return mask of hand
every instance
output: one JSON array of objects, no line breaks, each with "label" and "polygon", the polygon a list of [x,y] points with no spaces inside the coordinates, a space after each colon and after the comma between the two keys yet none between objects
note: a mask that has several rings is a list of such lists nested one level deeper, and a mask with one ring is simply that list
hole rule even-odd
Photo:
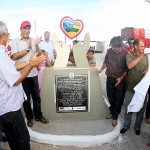
[{"label": "hand", "polygon": [[31,50],[32,48],[32,38],[29,38],[29,45],[28,49]]},{"label": "hand", "polygon": [[29,61],[29,65],[31,65],[34,69],[34,67],[38,67],[40,65],[46,60],[46,56],[44,55],[39,55],[41,56],[37,57],[37,52],[36,54],[31,56]]},{"label": "hand", "polygon": [[42,36],[38,37],[38,35],[35,40],[35,44],[36,46],[41,42]]},{"label": "hand", "polygon": [[45,56],[48,57],[48,53],[49,52],[45,51]]},{"label": "hand", "polygon": [[99,69],[101,70],[98,70],[97,74],[98,76],[100,72],[101,73],[103,70],[104,69]]},{"label": "hand", "polygon": [[117,83],[116,82],[115,87],[117,87],[120,83],[122,81],[122,77],[118,77],[120,78],[116,79]]}]

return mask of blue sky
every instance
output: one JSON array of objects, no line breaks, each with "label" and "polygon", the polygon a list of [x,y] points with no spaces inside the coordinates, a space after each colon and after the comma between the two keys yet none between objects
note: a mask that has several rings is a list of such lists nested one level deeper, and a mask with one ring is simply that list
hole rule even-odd
[{"label": "blue sky", "polygon": [[[142,28],[150,29],[150,25],[149,16],[150,5],[142,0],[52,0],[54,1],[46,0],[0,0],[0,20],[4,21],[7,25],[12,38],[19,36],[20,32],[20,26],[21,22],[25,20],[29,20],[32,25],[31,36],[35,37],[37,35],[43,35],[44,31],[48,30],[51,32],[51,36],[55,31],[58,35],[59,39],[64,41],[64,35],[60,28],[60,22],[63,17],[68,16],[75,20],[78,19],[82,20],[84,24],[84,29],[78,37],[79,40],[83,40],[85,33],[89,32],[90,34],[91,40],[96,40],[109,42],[112,37],[121,34],[121,28],[127,27],[131,27]],[[67,38],[67,42],[70,44],[71,40]],[[36,28],[34,26],[36,20]]]}]

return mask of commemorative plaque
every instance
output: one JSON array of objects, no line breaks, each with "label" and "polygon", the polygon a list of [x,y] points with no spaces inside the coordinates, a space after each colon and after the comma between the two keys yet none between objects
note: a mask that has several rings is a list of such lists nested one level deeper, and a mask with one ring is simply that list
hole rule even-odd
[{"label": "commemorative plaque", "polygon": [[69,112],[84,111],[82,112],[88,111],[88,75],[75,75],[74,73],[70,73],[67,75],[56,75],[55,79],[56,91],[56,109],[58,113],[63,112]]}]

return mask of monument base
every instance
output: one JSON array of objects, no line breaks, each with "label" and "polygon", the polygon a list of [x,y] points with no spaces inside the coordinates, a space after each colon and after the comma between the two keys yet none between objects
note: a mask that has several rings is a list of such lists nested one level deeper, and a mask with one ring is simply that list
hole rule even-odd
[{"label": "monument base", "polygon": [[[44,71],[43,78],[41,94],[41,109],[42,107],[43,116],[49,119],[50,120],[77,120],[104,119],[106,115],[105,103],[104,103],[102,90],[100,80],[98,74],[97,76],[98,69],[93,67],[87,68],[78,68],[74,67],[60,68],[50,68],[46,67]],[[71,90],[70,95],[75,95],[79,94],[80,98],[77,98],[74,102],[74,103],[78,101],[79,102],[75,104],[76,106],[74,107],[74,104],[70,104],[70,101],[65,102],[65,105],[62,101],[61,103],[61,107],[59,107],[60,96],[63,100],[65,95],[69,94],[64,92],[66,88],[69,88],[68,92],[70,90]],[[82,78],[77,81],[75,81],[79,78],[70,81],[69,76],[83,76],[87,77],[87,78],[86,85],[84,80],[86,80]],[[57,82],[57,77],[68,77],[69,78],[62,81],[58,80]],[[62,85],[67,83],[65,82],[71,82],[68,87]],[[65,111],[59,111],[58,107],[61,108],[65,109]],[[74,90],[72,90],[72,86],[77,88]],[[71,98],[74,99],[78,96]],[[81,89],[80,86],[84,86]],[[81,106],[79,106],[79,103],[81,103]],[[87,97],[85,96],[87,93]],[[67,96],[66,99],[68,99]],[[72,85],[75,84],[74,86]],[[86,86],[87,83],[87,88]],[[66,110],[68,109],[69,111]]]}]

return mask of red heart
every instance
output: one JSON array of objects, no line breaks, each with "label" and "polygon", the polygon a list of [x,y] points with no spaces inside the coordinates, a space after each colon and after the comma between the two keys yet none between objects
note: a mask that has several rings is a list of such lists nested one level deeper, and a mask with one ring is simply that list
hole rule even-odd
[{"label": "red heart", "polygon": [[78,19],[77,20],[73,20],[71,17],[67,16],[66,16],[62,18],[60,22],[60,27],[63,33],[70,39],[72,39],[76,37],[82,32],[84,25],[82,21]]}]

